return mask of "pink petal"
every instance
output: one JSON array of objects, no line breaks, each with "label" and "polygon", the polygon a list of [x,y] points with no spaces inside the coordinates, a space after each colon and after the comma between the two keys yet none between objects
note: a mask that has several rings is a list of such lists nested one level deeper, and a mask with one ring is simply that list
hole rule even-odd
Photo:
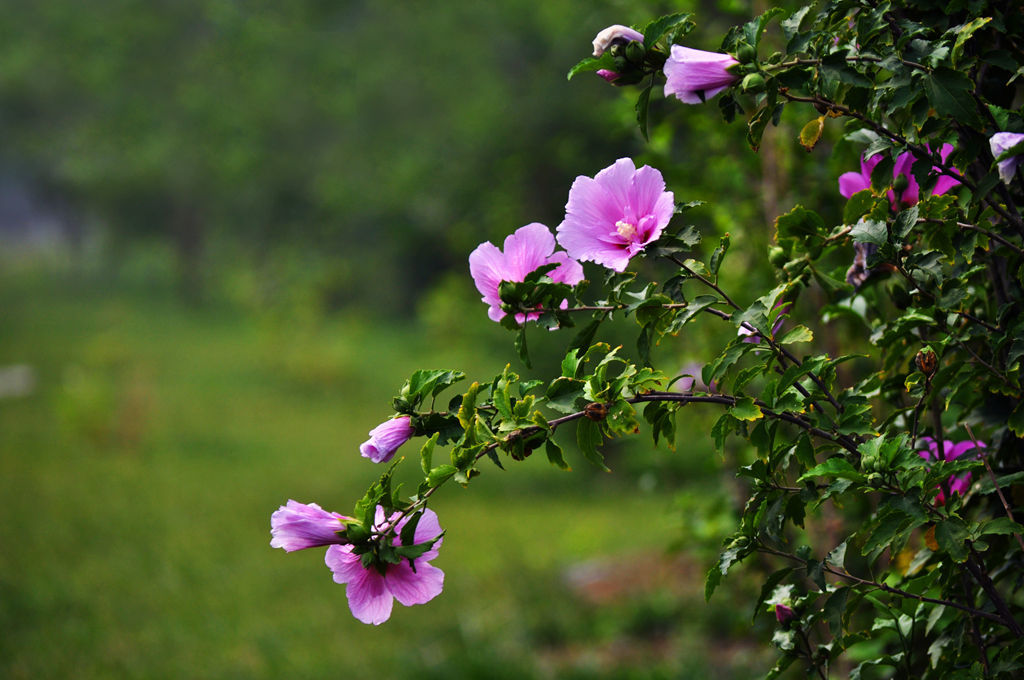
[{"label": "pink petal", "polygon": [[348,582],[346,592],[350,609],[354,617],[365,623],[379,625],[390,617],[393,606],[393,597],[386,584],[385,577],[374,569],[364,570],[360,576]]},{"label": "pink petal", "polygon": [[409,606],[426,603],[441,593],[443,588],[444,578],[444,572],[420,559],[416,559],[416,572],[414,572],[406,560],[396,565],[389,565],[385,579],[387,587],[394,596],[402,605]]},{"label": "pink petal", "polygon": [[539,223],[532,223],[518,229],[504,240],[504,263],[503,280],[510,281],[523,281],[527,275],[545,263],[547,257],[555,250],[555,240],[547,226]]},{"label": "pink petal", "polygon": [[361,577],[366,570],[361,563],[360,557],[352,553],[352,545],[332,545],[327,550],[325,557],[325,563],[332,572],[335,583],[344,584],[356,580]]},{"label": "pink petal", "polygon": [[839,178],[839,192],[844,198],[850,199],[853,195],[870,187],[870,178],[856,172],[848,172],[843,174]]}]

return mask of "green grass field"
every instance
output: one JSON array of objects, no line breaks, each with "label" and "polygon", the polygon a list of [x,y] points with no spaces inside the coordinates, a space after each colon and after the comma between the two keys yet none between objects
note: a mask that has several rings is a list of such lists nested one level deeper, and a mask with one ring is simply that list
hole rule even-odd
[{"label": "green grass field", "polygon": [[[389,415],[389,398],[415,367],[457,367],[483,379],[500,369],[503,354],[483,355],[439,334],[412,336],[413,327],[384,326],[350,314],[292,326],[224,303],[192,308],[178,302],[167,285],[81,277],[47,267],[21,267],[0,276],[0,365],[27,364],[36,372],[37,388],[30,396],[0,400],[0,678],[559,678],[747,677],[764,652],[741,638],[751,612],[733,610],[727,589],[706,607],[701,594],[709,553],[668,555],[666,548],[683,534],[703,531],[707,544],[722,538],[715,526],[696,527],[688,510],[701,500],[656,485],[638,485],[634,475],[598,473],[573,456],[574,473],[561,473],[535,457],[502,473],[489,465],[470,488],[446,487],[432,504],[448,533],[436,564],[447,572],[445,593],[426,606],[396,609],[390,621],[376,629],[351,618],[342,587],[334,584],[318,549],[292,554],[269,548],[269,516],[290,497],[345,513],[381,470],[357,455],[368,430]],[[703,466],[694,485],[715,484]],[[482,333],[501,333],[481,323]]]}]

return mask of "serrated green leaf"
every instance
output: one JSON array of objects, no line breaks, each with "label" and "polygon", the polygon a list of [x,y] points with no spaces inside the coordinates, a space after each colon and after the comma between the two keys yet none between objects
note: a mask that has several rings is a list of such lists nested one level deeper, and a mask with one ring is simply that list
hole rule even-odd
[{"label": "serrated green leaf", "polygon": [[976,128],[983,127],[972,93],[974,86],[969,76],[955,70],[941,67],[935,69],[923,78],[924,88],[929,102],[938,114],[949,117],[965,125]]},{"label": "serrated green leaf", "polygon": [[597,448],[603,444],[603,438],[599,424],[585,417],[578,420],[577,431],[577,443],[581,451],[588,460],[598,467],[607,472],[611,470],[605,465],[603,456]]},{"label": "serrated green leaf", "polygon": [[571,471],[571,467],[567,463],[564,458],[563,452],[560,446],[552,438],[547,438],[545,445],[545,449],[548,461],[556,467],[564,471]]},{"label": "serrated green leaf", "polygon": [[735,405],[728,410],[734,417],[740,420],[751,421],[755,421],[762,418],[763,414],[760,408],[751,397],[743,397],[737,399]]},{"label": "serrated green leaf", "polygon": [[813,339],[813,334],[811,330],[804,326],[800,325],[786,332],[782,337],[777,339],[777,343],[784,345],[798,343],[811,342]]},{"label": "serrated green leaf", "polygon": [[428,476],[432,468],[432,457],[434,449],[439,437],[439,433],[435,432],[423,445],[420,452],[421,460],[421,467],[425,475],[426,473]]},{"label": "serrated green leaf", "polygon": [[455,474],[457,470],[455,466],[450,464],[444,464],[432,469],[428,474],[428,482],[430,485],[435,487],[439,485]]},{"label": "serrated green leaf", "polygon": [[848,479],[855,482],[860,482],[864,481],[865,477],[853,467],[851,463],[841,456],[835,456],[809,470],[798,479],[798,483],[817,477]]},{"label": "serrated green leaf", "polygon": [[956,517],[951,517],[935,525],[935,538],[940,549],[945,552],[956,562],[961,563],[967,560],[967,551],[965,543],[969,536],[967,528],[963,521]]}]

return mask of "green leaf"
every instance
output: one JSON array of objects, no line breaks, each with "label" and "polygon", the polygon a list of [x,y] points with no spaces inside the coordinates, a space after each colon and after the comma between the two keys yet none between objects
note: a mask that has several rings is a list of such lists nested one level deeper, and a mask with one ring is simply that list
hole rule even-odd
[{"label": "green leaf", "polygon": [[430,470],[427,479],[430,486],[436,487],[454,475],[457,470],[455,466],[450,464],[444,464]]},{"label": "green leaf", "polygon": [[681,12],[660,17],[648,23],[641,32],[644,36],[643,44],[645,48],[649,49],[668,32],[679,27],[684,27],[683,33],[688,32],[693,26],[693,22],[690,21],[691,13]]},{"label": "green leaf", "polygon": [[846,206],[844,208],[843,219],[845,224],[853,224],[872,210],[877,200],[870,189],[865,189],[856,193],[848,199]]},{"label": "green leaf", "polygon": [[853,467],[851,463],[841,456],[835,456],[809,470],[798,479],[798,483],[817,477],[850,479],[851,481],[860,482],[864,481],[865,477]]},{"label": "green leaf", "polygon": [[777,343],[784,345],[798,343],[811,342],[813,339],[813,332],[805,326],[801,325],[790,330],[777,340]]},{"label": "green leaf", "polygon": [[653,78],[651,84],[644,88],[639,96],[635,105],[636,116],[640,131],[645,141],[649,140],[649,131],[648,118],[650,98],[654,85]]},{"label": "green leaf", "polygon": [[560,469],[566,471],[571,471],[571,468],[564,459],[563,452],[560,447],[553,439],[547,438],[545,445],[545,449],[548,460],[551,464]]},{"label": "green leaf", "polygon": [[799,134],[799,142],[808,152],[813,150],[821,138],[824,128],[825,115],[821,115],[804,125]]},{"label": "green leaf", "polygon": [[599,424],[585,417],[578,420],[577,433],[577,443],[581,451],[588,460],[598,467],[607,472],[611,470],[604,464],[604,457],[597,448],[603,444],[603,438]]},{"label": "green leaf", "polygon": [[531,363],[529,358],[528,351],[525,325],[523,325],[517,333],[514,341],[514,345],[521,360],[527,368],[532,368]]},{"label": "green leaf", "polygon": [[956,562],[961,563],[966,561],[968,555],[965,543],[969,536],[967,528],[963,521],[956,517],[951,517],[935,525],[935,538],[941,550],[945,552]]},{"label": "green leaf", "polygon": [[421,458],[421,467],[425,475],[426,473],[428,476],[432,468],[432,457],[434,449],[439,437],[439,433],[435,432],[423,445],[420,452]]},{"label": "green leaf", "polygon": [[888,232],[885,222],[865,219],[861,219],[851,230],[850,237],[855,241],[880,245],[886,245],[888,238]]},{"label": "green leaf", "polygon": [[939,67],[924,77],[924,88],[929,101],[937,113],[950,118],[970,127],[979,128],[983,127],[975,102],[972,96],[973,83],[967,75],[955,70]]},{"label": "green leaf", "polygon": [[743,397],[737,399],[735,405],[728,410],[734,417],[740,420],[755,421],[763,417],[763,413],[752,397]]},{"label": "green leaf", "polygon": [[950,57],[951,62],[954,67],[958,67],[958,62],[963,52],[964,46],[967,40],[971,38],[976,31],[992,20],[990,17],[979,17],[968,23],[954,29],[957,35]]},{"label": "green leaf", "polygon": [[567,74],[567,80],[571,80],[577,73],[596,71],[602,69],[614,70],[615,67],[614,60],[610,52],[606,52],[599,57],[586,57],[572,67]]},{"label": "green leaf", "polygon": [[825,229],[824,220],[815,212],[807,209],[800,205],[796,205],[791,211],[776,218],[775,223],[777,238],[793,237],[803,241],[810,236],[821,236]]}]

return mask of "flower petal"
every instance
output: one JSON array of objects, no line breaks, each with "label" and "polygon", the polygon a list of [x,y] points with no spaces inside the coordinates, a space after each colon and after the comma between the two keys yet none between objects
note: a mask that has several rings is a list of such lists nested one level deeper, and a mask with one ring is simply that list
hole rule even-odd
[{"label": "flower petal", "polygon": [[444,577],[443,571],[427,563],[421,559],[417,559],[415,573],[406,560],[396,565],[389,565],[385,579],[388,589],[401,604],[408,606],[426,603],[441,593],[443,589]]}]

